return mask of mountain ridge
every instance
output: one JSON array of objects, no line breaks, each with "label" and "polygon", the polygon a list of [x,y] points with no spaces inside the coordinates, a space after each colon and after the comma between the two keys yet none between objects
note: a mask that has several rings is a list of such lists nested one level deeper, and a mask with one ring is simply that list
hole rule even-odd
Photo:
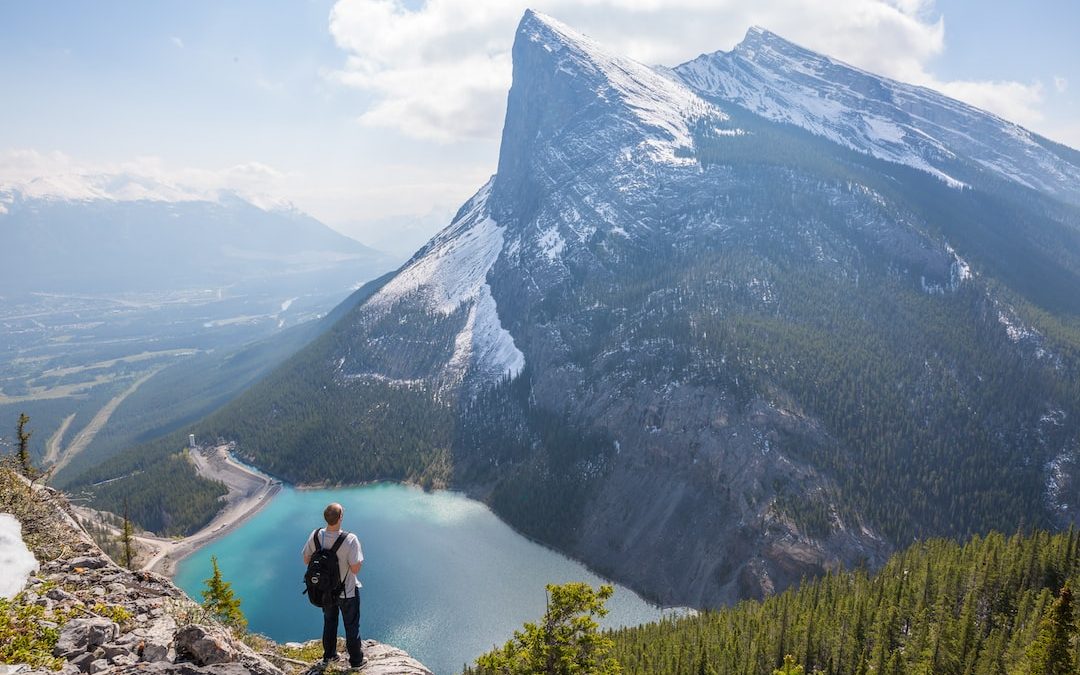
[{"label": "mountain ridge", "polygon": [[[770,119],[794,124],[847,147],[924,170],[958,189],[984,171],[1033,189],[1047,191],[1073,204],[1080,204],[1080,166],[1066,152],[1059,153],[1040,141],[1041,137],[1009,121],[927,87],[910,85],[874,74],[803,48],[763,28],[753,27],[733,50],[702,55],[669,70],[701,94],[733,102]],[[990,137],[1001,152],[972,136]],[[965,160],[970,166],[956,166],[956,162]]]},{"label": "mountain ridge", "polygon": [[[203,288],[285,273],[300,274],[336,267],[347,261],[362,265],[381,264],[382,255],[295,209],[264,209],[239,197],[228,196],[216,201],[121,200],[104,198],[76,199],[19,196],[9,200],[0,216],[11,248],[21,253],[0,275],[0,281],[8,291],[62,291],[76,289],[84,293],[185,288]],[[145,246],[151,234],[154,246]]]}]

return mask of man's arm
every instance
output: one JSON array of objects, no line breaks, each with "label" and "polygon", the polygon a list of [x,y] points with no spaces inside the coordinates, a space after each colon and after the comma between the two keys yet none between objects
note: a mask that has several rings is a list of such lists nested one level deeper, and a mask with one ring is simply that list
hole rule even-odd
[{"label": "man's arm", "polygon": [[355,544],[352,548],[349,567],[351,571],[354,575],[359,573],[364,559],[360,542],[358,538],[353,535],[353,540]]},{"label": "man's arm", "polygon": [[304,565],[307,566],[310,562],[311,557],[314,551],[314,544],[311,535],[306,540],[302,552],[302,556]]}]

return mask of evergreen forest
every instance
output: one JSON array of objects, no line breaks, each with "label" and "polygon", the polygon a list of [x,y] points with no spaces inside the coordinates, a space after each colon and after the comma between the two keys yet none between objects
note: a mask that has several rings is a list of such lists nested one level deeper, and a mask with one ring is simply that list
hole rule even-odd
[{"label": "evergreen forest", "polygon": [[874,673],[956,675],[1059,674],[1080,672],[1075,601],[1065,589],[1076,589],[1080,583],[1080,537],[1075,530],[1058,534],[1037,531],[1026,535],[975,537],[964,544],[938,539],[919,542],[894,555],[875,575],[863,570],[835,572],[763,601],[746,601],[732,608],[614,631],[614,654],[626,674],[696,675],[706,673],[741,675],[771,675],[790,654],[806,674],[851,675]]}]

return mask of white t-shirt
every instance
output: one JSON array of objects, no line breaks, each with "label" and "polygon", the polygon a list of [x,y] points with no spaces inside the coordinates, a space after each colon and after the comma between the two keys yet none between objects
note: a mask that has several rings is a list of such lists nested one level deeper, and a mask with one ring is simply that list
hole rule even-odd
[{"label": "white t-shirt", "polygon": [[[353,597],[357,588],[362,587],[356,576],[351,570],[351,566],[358,564],[364,560],[360,542],[356,535],[349,532],[337,552],[339,568],[339,575],[345,578],[345,587],[342,597]],[[321,527],[318,531],[321,548],[330,549],[340,536],[341,531],[334,532]],[[302,550],[305,560],[315,553],[315,548],[313,537],[309,535]]]}]

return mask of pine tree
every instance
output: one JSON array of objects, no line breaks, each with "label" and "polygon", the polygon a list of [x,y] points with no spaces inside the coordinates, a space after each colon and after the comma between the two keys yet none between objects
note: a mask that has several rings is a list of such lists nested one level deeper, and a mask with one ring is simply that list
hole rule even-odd
[{"label": "pine tree", "polygon": [[484,674],[521,675],[542,673],[549,675],[616,675],[622,671],[620,665],[609,653],[613,645],[611,638],[600,633],[594,616],[606,616],[605,601],[613,594],[613,586],[603,584],[597,592],[586,583],[575,582],[562,585],[548,584],[547,589],[549,596],[548,606],[541,623],[526,623],[522,631],[515,631],[514,638],[501,647],[478,658],[476,672]]},{"label": "pine tree", "polygon": [[697,662],[697,675],[715,675],[715,670],[710,666],[704,645],[702,645],[699,654]]},{"label": "pine tree", "polygon": [[1038,637],[1028,650],[1031,675],[1075,675],[1070,648],[1071,635],[1077,630],[1073,619],[1071,590],[1067,582],[1041,623]]},{"label": "pine tree", "polygon": [[773,671],[773,675],[804,675],[804,667],[797,664],[794,656],[789,654],[784,657],[783,662],[780,668]]},{"label": "pine tree", "polygon": [[202,605],[215,619],[228,626],[238,629],[246,628],[247,621],[240,609],[241,600],[235,596],[230,583],[223,580],[217,561],[216,556],[211,556],[213,575],[204,581],[206,588],[202,592],[203,601]]},{"label": "pine tree", "polygon": [[127,501],[126,498],[124,502],[123,523],[121,533],[121,538],[123,559],[123,563],[125,567],[131,568],[134,556],[133,553],[133,546],[132,525],[129,517]]},{"label": "pine tree", "polygon": [[24,413],[20,413],[17,425],[17,437],[18,441],[17,460],[19,468],[23,475],[29,478],[33,478],[33,467],[30,458],[28,444],[29,440],[32,435],[32,431],[27,431],[26,426],[31,418]]}]

